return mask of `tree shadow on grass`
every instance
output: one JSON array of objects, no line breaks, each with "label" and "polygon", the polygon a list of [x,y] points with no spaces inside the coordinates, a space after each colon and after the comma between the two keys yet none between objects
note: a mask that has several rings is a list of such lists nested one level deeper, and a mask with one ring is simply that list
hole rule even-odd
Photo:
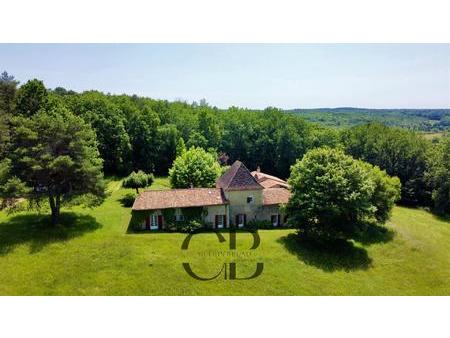
[{"label": "tree shadow on grass", "polygon": [[392,240],[395,236],[395,232],[391,229],[382,226],[371,224],[373,225],[368,225],[368,227],[363,231],[353,234],[352,237],[355,241],[359,242],[365,245],[380,243],[386,243]]},{"label": "tree shadow on grass", "polygon": [[450,215],[444,214],[439,214],[433,213],[432,216],[434,219],[442,222],[449,223],[450,225]]},{"label": "tree shadow on grass", "polygon": [[130,208],[132,207],[135,200],[137,196],[135,194],[131,193],[127,193],[127,194],[123,196],[119,199],[118,200],[123,207]]},{"label": "tree shadow on grass", "polygon": [[309,265],[314,266],[327,272],[330,272],[342,270],[347,272],[359,270],[366,270],[370,268],[372,264],[372,259],[368,256],[367,251],[363,248],[355,246],[352,242],[343,240],[338,240],[324,244],[320,244],[312,241],[300,238],[297,234],[290,234],[283,237],[278,240],[289,252],[296,255],[298,259]]},{"label": "tree shadow on grass", "polygon": [[16,246],[29,243],[31,254],[39,252],[48,244],[66,241],[82,235],[87,232],[91,232],[102,227],[91,215],[78,214],[73,212],[61,213],[59,225],[54,227],[50,226],[50,215],[26,214],[22,214],[10,217],[7,221],[0,223],[0,255],[5,255],[12,251]]}]

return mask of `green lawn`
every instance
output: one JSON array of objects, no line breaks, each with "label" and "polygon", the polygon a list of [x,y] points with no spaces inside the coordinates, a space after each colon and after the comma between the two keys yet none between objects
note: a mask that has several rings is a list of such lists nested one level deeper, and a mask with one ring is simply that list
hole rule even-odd
[{"label": "green lawn", "polygon": [[[180,250],[185,234],[154,233],[126,234],[131,210],[122,206],[120,199],[132,190],[121,189],[119,181],[111,180],[108,185],[111,195],[103,205],[94,209],[77,208],[64,211],[63,222],[68,225],[53,229],[43,226],[48,218],[34,214],[22,213],[8,216],[0,212],[0,294],[5,295],[450,295],[450,222],[436,217],[423,210],[396,207],[388,227],[392,231],[371,241],[362,239],[357,243],[350,243],[336,252],[321,251],[298,243],[290,236],[291,230],[260,230],[261,245],[255,250],[248,250],[252,241],[251,234],[238,233],[238,247],[233,257],[230,253],[228,233],[224,233],[226,241],[220,244],[214,233],[195,235],[188,250]],[[265,265],[261,277],[249,280],[227,280],[220,278],[210,281],[199,281],[192,278],[182,269],[182,262],[189,262],[196,273],[206,277],[216,274],[224,262],[236,261],[238,277],[250,275],[259,261]],[[153,189],[162,189],[169,186],[166,179],[156,179]]]}]

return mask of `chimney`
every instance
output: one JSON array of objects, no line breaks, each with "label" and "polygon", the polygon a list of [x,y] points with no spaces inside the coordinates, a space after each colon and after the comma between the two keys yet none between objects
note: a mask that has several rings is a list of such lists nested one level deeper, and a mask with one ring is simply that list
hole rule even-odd
[{"label": "chimney", "polygon": [[260,167],[261,166],[257,166],[256,172],[257,171],[259,174],[261,172]]}]

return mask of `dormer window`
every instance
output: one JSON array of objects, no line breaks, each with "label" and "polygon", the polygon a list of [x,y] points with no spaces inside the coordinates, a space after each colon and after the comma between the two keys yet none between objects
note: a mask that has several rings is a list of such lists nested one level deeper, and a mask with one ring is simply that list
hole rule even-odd
[{"label": "dormer window", "polygon": [[253,203],[254,199],[253,201],[253,196],[248,196],[247,199],[247,203],[249,204]]}]

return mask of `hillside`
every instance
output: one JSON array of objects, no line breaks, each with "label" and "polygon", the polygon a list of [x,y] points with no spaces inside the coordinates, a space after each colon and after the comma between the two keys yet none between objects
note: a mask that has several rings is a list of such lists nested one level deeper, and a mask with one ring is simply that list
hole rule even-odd
[{"label": "hillside", "polygon": [[309,121],[320,123],[327,126],[340,127],[346,127],[373,121],[378,121],[390,126],[401,127],[424,132],[440,132],[450,128],[450,109],[375,109],[344,107],[338,108],[297,109],[286,110],[286,111],[301,116]]}]

